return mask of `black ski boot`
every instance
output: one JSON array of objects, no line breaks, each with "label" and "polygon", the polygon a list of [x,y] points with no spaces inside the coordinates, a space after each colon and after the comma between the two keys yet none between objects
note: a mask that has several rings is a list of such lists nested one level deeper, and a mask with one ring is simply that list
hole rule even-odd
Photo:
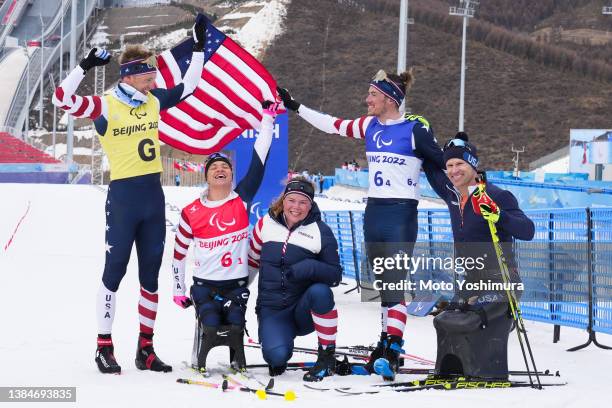
[{"label": "black ski boot", "polygon": [[229,335],[228,344],[230,351],[230,365],[237,371],[242,372],[246,372],[246,361],[244,349],[244,328],[240,326],[235,325],[231,325]]},{"label": "black ski boot", "polygon": [[399,355],[405,351],[401,348],[403,345],[403,340],[398,336],[389,336],[387,340],[387,345],[384,350],[382,356],[375,361],[373,366],[375,373],[381,375],[385,381],[393,381],[397,372],[402,362]]},{"label": "black ski boot", "polygon": [[106,335],[99,334],[97,340],[97,347],[95,361],[97,364],[100,372],[107,374],[121,374],[121,369],[116,360],[114,354],[114,348],[110,334],[104,334]]},{"label": "black ski boot", "polygon": [[316,382],[320,381],[325,377],[334,375],[336,370],[335,345],[327,345],[325,349],[319,343],[317,360],[314,366],[308,370],[308,372],[303,376],[303,380],[309,382]]},{"label": "black ski boot", "polygon": [[286,371],[287,367],[286,363],[285,365],[284,365],[277,367],[268,366],[269,370],[269,376],[271,377],[278,376],[282,374]]},{"label": "black ski boot", "polygon": [[368,361],[364,367],[367,371],[367,372],[371,374],[375,372],[374,368],[374,364],[376,360],[377,360],[383,356],[383,352],[386,346],[387,342],[387,332],[381,332],[380,338],[375,349],[371,353]]},{"label": "black ski boot", "polygon": [[166,364],[158,358],[154,350],[152,340],[153,334],[140,333],[138,342],[137,351],[135,362],[136,366],[139,370],[149,370],[159,372],[172,372],[172,367]]}]

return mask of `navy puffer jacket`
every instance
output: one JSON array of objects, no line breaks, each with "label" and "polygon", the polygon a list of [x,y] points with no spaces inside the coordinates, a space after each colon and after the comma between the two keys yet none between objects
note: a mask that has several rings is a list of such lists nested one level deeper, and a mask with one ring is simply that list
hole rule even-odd
[{"label": "navy puffer jacket", "polygon": [[[491,232],[487,221],[475,212],[469,196],[464,208],[461,205],[462,198],[460,192],[456,189],[443,171],[438,168],[434,168],[430,163],[423,163],[427,178],[434,191],[448,204],[453,234],[455,249],[455,257],[462,257],[475,259],[481,256],[484,260],[484,270],[480,273],[475,270],[468,274],[467,280],[483,280],[502,281],[498,260],[492,241]],[[535,231],[534,224],[519,207],[517,200],[511,192],[500,188],[491,183],[487,183],[486,192],[497,204],[501,211],[496,227],[500,242],[510,274],[510,281],[515,282],[520,282],[513,246],[515,239],[529,241],[533,239]]]},{"label": "navy puffer jacket", "polygon": [[283,309],[295,305],[302,295],[311,284],[318,282],[334,287],[341,281],[342,272],[339,259],[337,242],[331,230],[321,219],[321,215],[317,205],[313,203],[312,209],[304,220],[290,229],[286,225],[283,215],[275,216],[270,212],[258,221],[253,231],[249,253],[249,264],[251,271],[259,269],[258,293],[256,311],[263,307],[277,309]]}]

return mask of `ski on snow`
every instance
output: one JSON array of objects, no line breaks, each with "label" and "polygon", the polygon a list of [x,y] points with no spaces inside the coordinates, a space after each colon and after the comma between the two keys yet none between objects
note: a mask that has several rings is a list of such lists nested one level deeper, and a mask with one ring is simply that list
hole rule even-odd
[{"label": "ski on snow", "polygon": [[[345,356],[367,361],[369,352],[369,347],[365,346],[352,346],[350,347],[342,346],[340,347],[336,347],[336,356]],[[435,362],[415,355],[402,353],[399,357],[412,361],[417,364],[427,366],[431,366],[435,364]],[[310,354],[317,354],[319,350],[312,348],[298,347],[294,347],[292,351]],[[252,339],[250,337],[244,347],[257,348],[261,348],[261,344]],[[341,351],[345,349],[348,351]]]},{"label": "ski on snow", "polygon": [[[333,388],[335,391],[345,395],[354,395],[377,394],[384,391],[407,392],[426,390],[430,389],[446,391],[476,389],[494,389],[517,388],[530,388],[539,389],[538,384],[533,384],[523,381],[495,380],[462,379],[452,378],[450,379],[435,379],[417,380],[410,382],[373,385],[370,389],[354,390],[349,387],[341,387]],[[541,387],[561,386],[568,385],[565,381],[558,383],[543,383]],[[325,391],[330,390],[330,388],[319,388],[318,391]],[[388,387],[384,388],[374,389],[374,387]],[[306,387],[312,389],[317,389],[313,387]]]}]

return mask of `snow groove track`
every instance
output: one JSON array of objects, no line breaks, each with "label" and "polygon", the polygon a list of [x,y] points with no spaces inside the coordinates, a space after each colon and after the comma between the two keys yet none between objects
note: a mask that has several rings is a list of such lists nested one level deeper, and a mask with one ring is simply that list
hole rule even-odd
[{"label": "snow groove track", "polygon": [[4,248],[5,252],[11,244],[19,228],[19,227],[28,214],[30,209],[30,204],[32,203],[28,200],[26,210],[22,217],[19,220],[9,239],[5,245]]}]

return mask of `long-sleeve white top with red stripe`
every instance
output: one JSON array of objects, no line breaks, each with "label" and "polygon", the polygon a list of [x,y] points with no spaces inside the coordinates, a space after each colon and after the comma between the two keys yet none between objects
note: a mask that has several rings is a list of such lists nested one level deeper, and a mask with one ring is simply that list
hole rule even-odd
[{"label": "long-sleeve white top with red stripe", "polygon": [[189,247],[193,246],[194,260],[193,277],[213,281],[220,281],[246,278],[249,273],[247,263],[249,232],[249,215],[247,209],[254,197],[263,177],[265,166],[273,135],[274,118],[264,113],[262,123],[262,129],[254,145],[250,167],[245,176],[231,193],[224,200],[212,201],[207,199],[207,191],[182,210],[175,238],[174,257],[172,266],[173,274],[173,296],[183,296],[186,292],[185,276],[186,262]]},{"label": "long-sleeve white top with red stripe", "polygon": [[435,139],[428,121],[423,117],[416,115],[403,115],[398,113],[399,118],[383,120],[375,116],[365,116],[352,120],[342,120],[314,110],[302,104],[297,111],[298,115],[318,129],[324,132],[359,139],[365,139],[365,148],[369,171],[369,178],[368,197],[384,199],[411,199],[418,200],[420,196],[420,172],[423,161],[427,160],[433,162],[440,168],[444,168],[442,153]]},{"label": "long-sleeve white top with red stripe", "polygon": [[[55,90],[52,100],[53,104],[76,118],[89,118],[93,120],[101,119],[105,122],[108,115],[108,108],[106,102],[102,97],[93,95],[81,96],[75,94],[78,87],[85,77],[86,73],[80,66],[76,66],[68,75]],[[161,111],[177,104],[181,100],[192,93],[197,87],[202,71],[204,60],[204,56],[202,52],[193,52],[192,60],[183,78],[183,82],[170,90],[164,89],[155,89],[151,90],[152,94],[159,99]],[[136,93],[135,89],[124,83],[120,83],[123,92],[130,96]],[[102,125],[96,124],[96,130],[106,129],[106,124]]]},{"label": "long-sleeve white top with red stripe", "polygon": [[330,115],[319,112],[308,107],[302,104],[297,112],[299,116],[318,129],[329,134],[338,134],[342,136],[359,139],[365,138],[365,133],[368,126],[374,117],[372,116],[365,116],[352,120],[339,119]]}]

